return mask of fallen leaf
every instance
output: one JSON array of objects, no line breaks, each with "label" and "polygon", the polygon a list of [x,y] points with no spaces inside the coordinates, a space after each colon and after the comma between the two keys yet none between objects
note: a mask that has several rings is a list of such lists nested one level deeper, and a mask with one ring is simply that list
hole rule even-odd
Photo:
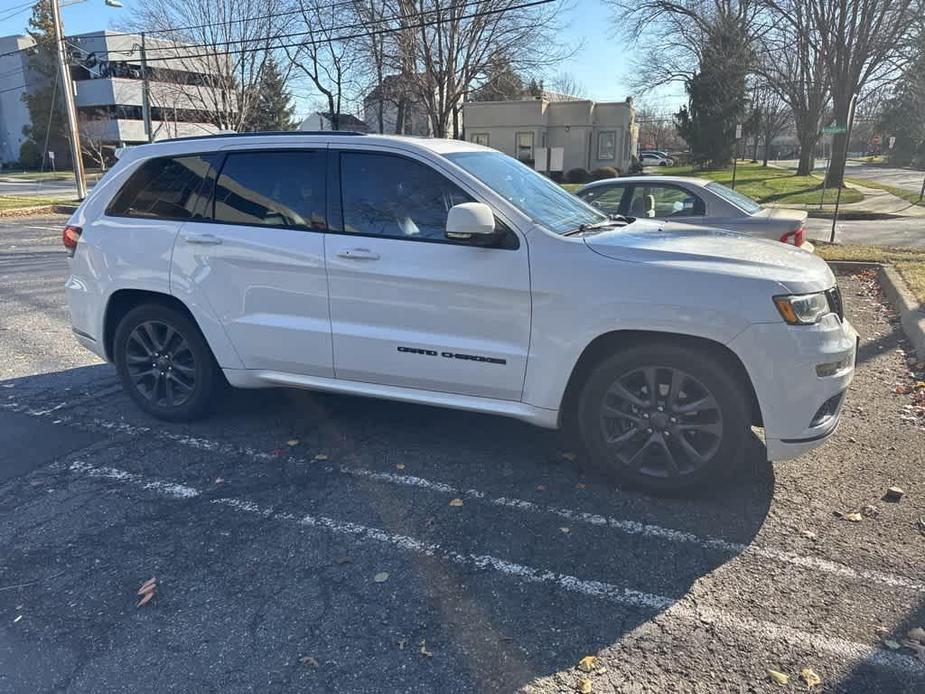
[{"label": "fallen leaf", "polygon": [[811,668],[804,668],[800,671],[800,675],[806,684],[808,689],[810,689],[822,683],[821,677]]},{"label": "fallen leaf", "polygon": [[885,639],[883,642],[886,647],[892,650],[896,650],[900,648],[900,643],[892,639]]},{"label": "fallen leaf", "polygon": [[918,641],[925,644],[925,630],[921,627],[917,627],[908,631],[906,636],[908,639]]},{"label": "fallen leaf", "polygon": [[404,470],[406,466],[405,465],[404,463],[399,463],[395,465],[395,468],[399,470]]},{"label": "fallen leaf", "polygon": [[153,591],[156,589],[156,578],[152,577],[143,583],[138,590],[136,594],[140,596]]},{"label": "fallen leaf", "polygon": [[925,389],[925,381],[918,381],[914,384],[913,388],[916,390],[923,389]]},{"label": "fallen leaf", "polygon": [[813,540],[817,539],[817,536],[815,532],[808,530],[804,530],[800,532],[802,536],[808,539]]},{"label": "fallen leaf", "polygon": [[140,607],[148,603],[155,595],[155,591],[151,590],[145,594],[137,604],[136,607]]},{"label": "fallen leaf", "polygon": [[224,482],[225,481],[224,478],[219,477],[214,480],[215,485],[216,484],[220,484]]},{"label": "fallen leaf", "polygon": [[885,501],[894,502],[894,503],[900,501],[903,496],[905,495],[905,491],[901,488],[897,486],[893,486],[887,489],[885,495],[881,498]]},{"label": "fallen leaf", "polygon": [[450,500],[449,505],[450,506],[456,507],[460,507],[464,505],[464,503],[462,499],[457,497]]},{"label": "fallen leaf", "polygon": [[587,487],[587,485],[585,483],[579,482],[575,485],[577,489],[586,489]]},{"label": "fallen leaf", "polygon": [[583,678],[579,681],[578,690],[581,694],[591,694],[593,688],[592,681],[587,678]]},{"label": "fallen leaf", "polygon": [[318,461],[324,461],[328,460],[328,455],[322,453],[321,453],[314,455],[313,460]]},{"label": "fallen leaf", "polygon": [[894,393],[899,394],[907,394],[913,391],[912,387],[905,385],[897,385],[893,390]]},{"label": "fallen leaf", "polygon": [[862,521],[863,517],[861,513],[857,512],[850,512],[846,513],[841,513],[840,516],[842,519],[852,522],[858,522]]},{"label": "fallen leaf", "polygon": [[426,657],[432,657],[433,653],[426,649],[426,640],[421,640],[419,652]]},{"label": "fallen leaf", "polygon": [[389,579],[389,572],[379,572],[374,577],[374,581],[377,583],[383,583]]},{"label": "fallen leaf", "polygon": [[597,660],[596,656],[590,655],[584,657],[579,661],[578,666],[579,669],[584,672],[591,672]]},{"label": "fallen leaf", "polygon": [[778,684],[783,685],[787,685],[789,682],[789,675],[779,671],[773,670],[767,670],[772,680]]},{"label": "fallen leaf", "polygon": [[299,439],[291,439],[286,442],[288,446],[293,447],[299,445],[300,442]]},{"label": "fallen leaf", "polygon": [[308,667],[317,668],[319,665],[318,661],[313,657],[309,655],[305,655],[300,658],[299,662]]},{"label": "fallen leaf", "polygon": [[872,505],[865,505],[861,510],[861,514],[866,517],[877,517],[879,514],[879,509]]},{"label": "fallen leaf", "polygon": [[570,528],[568,527],[564,527],[564,526],[559,528],[561,532],[566,534],[570,532]]}]

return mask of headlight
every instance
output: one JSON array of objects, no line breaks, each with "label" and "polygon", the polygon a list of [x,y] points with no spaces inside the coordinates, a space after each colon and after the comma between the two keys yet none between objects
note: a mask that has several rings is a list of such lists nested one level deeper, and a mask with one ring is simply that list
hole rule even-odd
[{"label": "headlight", "polygon": [[786,322],[793,325],[815,324],[824,316],[831,312],[828,300],[824,292],[812,294],[781,296],[774,297],[773,300],[779,312]]}]

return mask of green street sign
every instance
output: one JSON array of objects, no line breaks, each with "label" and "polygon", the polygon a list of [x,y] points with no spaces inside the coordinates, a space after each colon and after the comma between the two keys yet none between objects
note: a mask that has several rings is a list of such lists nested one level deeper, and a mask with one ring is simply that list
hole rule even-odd
[{"label": "green street sign", "polygon": [[825,134],[835,134],[846,133],[848,129],[844,126],[836,125],[830,125],[822,128],[822,132]]}]

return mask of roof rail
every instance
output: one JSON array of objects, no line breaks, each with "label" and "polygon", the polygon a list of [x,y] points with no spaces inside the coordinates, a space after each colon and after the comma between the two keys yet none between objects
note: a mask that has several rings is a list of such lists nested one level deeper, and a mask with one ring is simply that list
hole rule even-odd
[{"label": "roof rail", "polygon": [[272,136],[316,136],[320,135],[329,136],[333,135],[354,136],[360,136],[366,134],[358,131],[335,131],[331,130],[317,131],[306,131],[296,130],[292,131],[280,131],[248,132],[242,133],[226,132],[207,135],[201,135],[162,139],[157,142],[172,142],[247,137]]}]

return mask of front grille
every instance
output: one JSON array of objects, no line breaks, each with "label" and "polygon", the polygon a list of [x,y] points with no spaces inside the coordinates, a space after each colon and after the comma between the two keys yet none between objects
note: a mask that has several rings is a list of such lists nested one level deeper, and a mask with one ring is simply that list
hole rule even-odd
[{"label": "front grille", "polygon": [[840,320],[844,320],[844,312],[842,298],[840,289],[836,286],[825,292],[830,310],[836,314]]}]

